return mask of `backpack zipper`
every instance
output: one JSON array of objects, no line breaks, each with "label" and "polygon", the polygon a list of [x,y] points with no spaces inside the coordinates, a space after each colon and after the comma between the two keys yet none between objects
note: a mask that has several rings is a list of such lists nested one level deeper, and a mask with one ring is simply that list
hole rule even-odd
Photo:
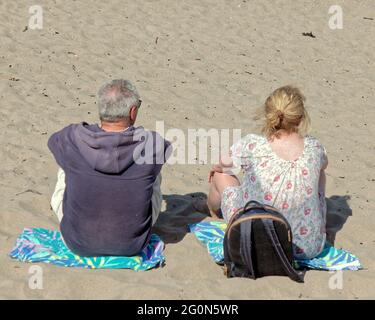
[{"label": "backpack zipper", "polygon": [[229,225],[228,234],[228,238],[230,238],[232,227],[248,219],[263,218],[269,218],[281,222],[286,226],[288,227],[288,241],[291,242],[291,236],[288,224],[281,218],[270,215],[264,214],[260,214],[262,215],[253,215],[249,217],[241,218],[240,218]]}]

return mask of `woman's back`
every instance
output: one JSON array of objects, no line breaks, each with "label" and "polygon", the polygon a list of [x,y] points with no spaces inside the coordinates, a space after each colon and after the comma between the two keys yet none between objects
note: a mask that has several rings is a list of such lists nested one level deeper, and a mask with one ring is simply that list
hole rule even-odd
[{"label": "woman's back", "polygon": [[239,188],[228,188],[226,192],[228,200],[223,201],[223,213],[229,211],[233,212],[250,200],[255,200],[276,207],[287,219],[291,225],[294,239],[296,257],[312,257],[321,252],[325,241],[325,220],[326,210],[324,194],[319,195],[319,181],[321,169],[326,161],[325,150],[318,140],[310,136],[299,139],[293,139],[271,143],[263,136],[251,134],[242,139],[232,147],[232,157],[234,166],[241,166],[245,172],[242,184]]},{"label": "woman's back", "polygon": [[274,152],[276,154],[281,158],[285,160],[289,160],[289,161],[298,159],[302,155],[304,148],[304,138],[300,136],[300,135],[296,133],[290,134],[283,134],[278,137],[280,138],[274,138],[271,140],[269,140],[270,147]]}]

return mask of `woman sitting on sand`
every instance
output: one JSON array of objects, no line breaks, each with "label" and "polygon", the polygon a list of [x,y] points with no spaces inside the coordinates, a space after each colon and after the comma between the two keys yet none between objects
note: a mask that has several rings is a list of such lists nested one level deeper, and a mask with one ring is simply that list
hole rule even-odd
[{"label": "woman sitting on sand", "polygon": [[[274,91],[267,99],[264,106],[264,119],[263,136],[252,134],[246,136],[232,146],[230,157],[222,157],[219,164],[214,165],[209,175],[210,188],[207,203],[212,215],[217,216],[221,210],[224,219],[228,222],[238,209],[242,207],[250,200],[255,200],[265,204],[274,206],[285,216],[292,228],[295,257],[300,259],[316,257],[324,247],[326,236],[325,170],[328,163],[326,152],[321,143],[315,137],[304,135],[309,125],[309,117],[304,106],[305,99],[299,89],[289,86],[285,86]],[[242,184],[233,173],[233,168],[242,168],[245,172]]]}]

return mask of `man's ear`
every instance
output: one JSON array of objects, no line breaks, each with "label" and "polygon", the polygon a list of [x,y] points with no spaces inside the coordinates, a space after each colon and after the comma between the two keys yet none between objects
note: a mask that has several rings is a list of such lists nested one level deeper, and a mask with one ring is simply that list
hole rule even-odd
[{"label": "man's ear", "polygon": [[130,112],[129,114],[132,125],[134,123],[137,117],[138,108],[136,106],[132,106],[134,107],[131,107]]}]

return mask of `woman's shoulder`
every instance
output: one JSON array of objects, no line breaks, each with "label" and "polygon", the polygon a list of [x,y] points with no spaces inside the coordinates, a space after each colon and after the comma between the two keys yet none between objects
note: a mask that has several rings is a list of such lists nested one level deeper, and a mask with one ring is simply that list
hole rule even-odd
[{"label": "woman's shoulder", "polygon": [[267,143],[267,139],[263,136],[256,134],[250,133],[252,134],[248,134],[241,138],[236,144],[238,146],[240,146],[245,149],[251,151],[253,151],[260,148],[263,145]]},{"label": "woman's shoulder", "polygon": [[266,143],[267,141],[267,140],[264,136],[257,134],[251,133],[249,134],[248,134],[241,139],[244,143]]},{"label": "woman's shoulder", "polygon": [[305,138],[305,143],[306,143],[311,146],[313,147],[322,148],[323,146],[323,145],[318,138],[315,137],[311,135],[306,135]]},{"label": "woman's shoulder", "polygon": [[326,150],[322,143],[317,138],[310,135],[306,135],[305,138],[305,148],[309,150],[309,152],[323,156],[326,156]]},{"label": "woman's shoulder", "polygon": [[233,155],[250,156],[251,156],[256,153],[260,150],[262,150],[267,141],[266,138],[260,135],[256,134],[247,134],[236,142],[234,144],[231,149]]}]

